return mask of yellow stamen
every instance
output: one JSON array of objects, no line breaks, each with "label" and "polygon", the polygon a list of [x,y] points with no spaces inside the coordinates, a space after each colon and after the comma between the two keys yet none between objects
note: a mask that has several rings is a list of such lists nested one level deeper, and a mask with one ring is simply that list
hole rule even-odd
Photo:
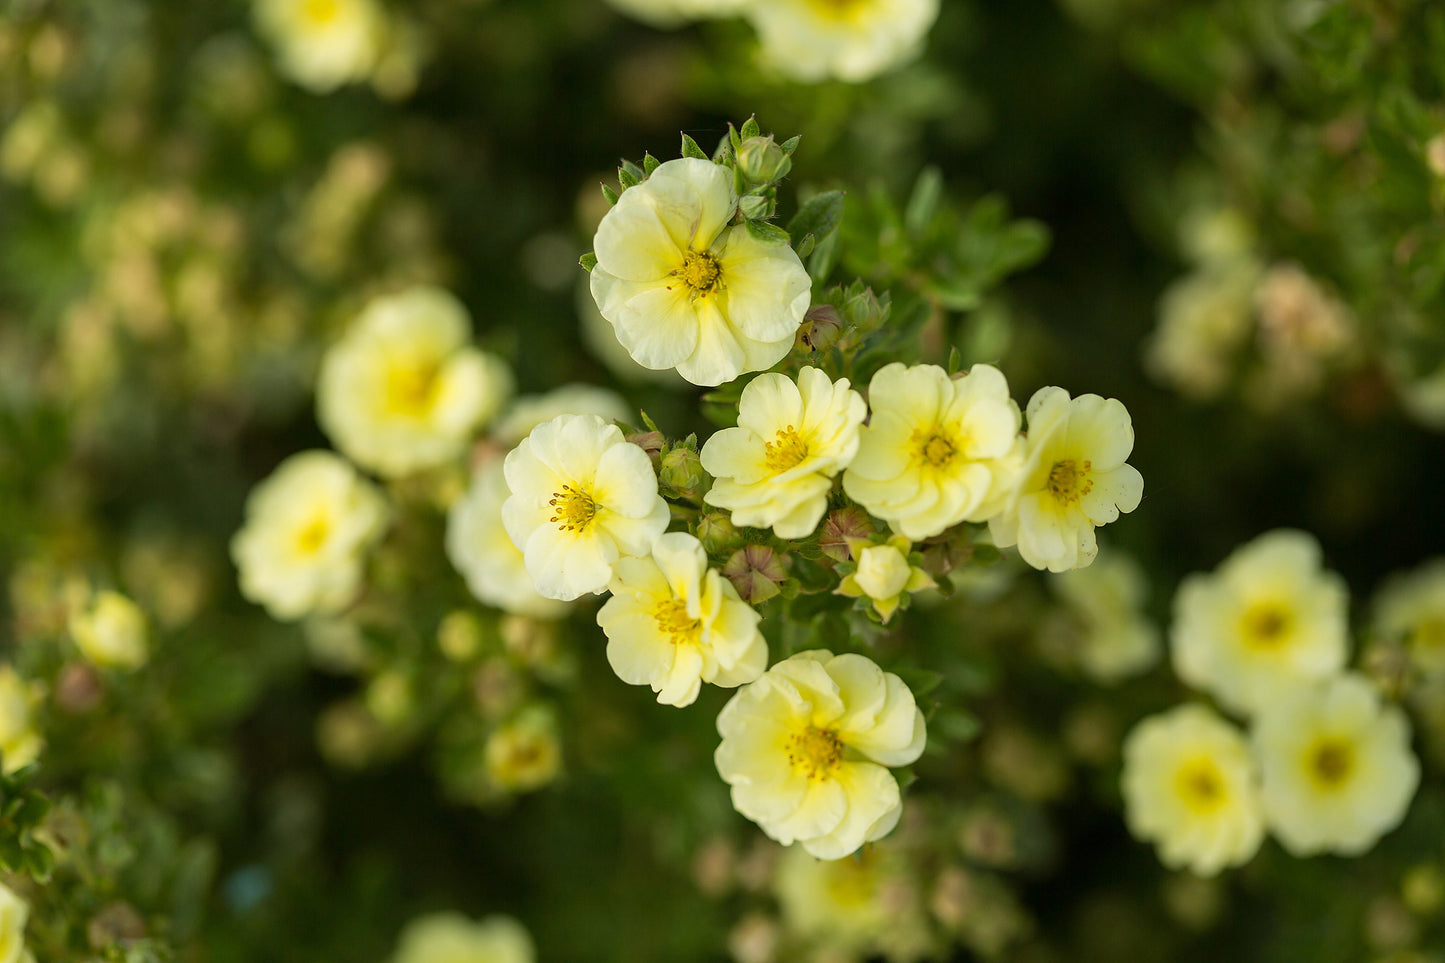
[{"label": "yellow stamen", "polygon": [[1307,766],[1311,780],[1317,788],[1323,791],[1337,790],[1348,782],[1355,768],[1355,756],[1352,744],[1341,738],[1323,737],[1315,741],[1309,750]]},{"label": "yellow stamen", "polygon": [[594,519],[599,511],[596,502],[589,493],[564,485],[548,502],[557,512],[548,520],[558,524],[559,530],[583,532]]},{"label": "yellow stamen", "polygon": [[1261,650],[1279,649],[1290,636],[1293,623],[1293,614],[1289,609],[1275,602],[1260,602],[1250,606],[1241,617],[1240,630],[1242,639],[1248,647]]},{"label": "yellow stamen", "polygon": [[1181,798],[1190,809],[1198,813],[1208,813],[1223,804],[1227,795],[1225,784],[1217,766],[1207,758],[1193,759],[1179,769],[1176,778],[1176,790]]},{"label": "yellow stamen", "polygon": [[841,764],[844,747],[842,741],[834,731],[811,726],[792,735],[787,742],[787,751],[789,763],[805,772],[807,778],[820,780],[827,777]]},{"label": "yellow stamen", "polygon": [[1091,461],[1086,460],[1080,467],[1073,458],[1055,462],[1050,472],[1046,486],[1056,500],[1065,505],[1075,503],[1092,489],[1093,481],[1087,477],[1092,468]]},{"label": "yellow stamen", "polygon": [[407,417],[420,418],[429,414],[435,403],[440,387],[439,369],[437,364],[398,365],[388,372],[385,388],[386,405],[391,412]]},{"label": "yellow stamen", "polygon": [[710,253],[690,251],[685,252],[683,266],[671,273],[675,275],[681,275],[683,281],[692,289],[694,297],[708,294],[721,285],[722,268],[718,259]]},{"label": "yellow stamen", "polygon": [[668,636],[674,645],[696,642],[701,631],[701,624],[699,620],[691,618],[687,612],[686,601],[674,598],[662,601],[655,608],[653,614],[659,631]]},{"label": "yellow stamen", "polygon": [[324,515],[319,515],[309,522],[296,536],[296,545],[299,552],[305,555],[311,555],[318,551],[325,542],[329,533],[329,519]]},{"label": "yellow stamen", "polygon": [[776,433],[775,441],[765,443],[764,464],[773,472],[783,472],[803,462],[809,455],[807,442],[802,438],[791,424]]},{"label": "yellow stamen", "polygon": [[945,468],[956,454],[957,447],[953,439],[945,434],[941,429],[935,427],[930,433],[925,435],[920,431],[914,433],[912,440],[918,458],[936,468]]},{"label": "yellow stamen", "polygon": [[312,23],[318,25],[326,25],[336,19],[340,12],[340,0],[305,0],[303,7],[305,17]]}]

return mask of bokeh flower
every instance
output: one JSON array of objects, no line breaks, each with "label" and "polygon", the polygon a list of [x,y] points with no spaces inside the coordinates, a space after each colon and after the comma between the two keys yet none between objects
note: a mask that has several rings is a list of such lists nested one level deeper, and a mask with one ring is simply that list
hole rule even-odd
[{"label": "bokeh flower", "polygon": [[663,534],[654,544],[650,558],[619,558],[609,587],[613,595],[598,612],[597,621],[608,637],[607,657],[617,675],[630,685],[650,684],[660,703],[681,706],[691,705],[704,682],[730,688],[755,680],[766,668],[768,648],[758,627],[760,615],[740,599],[732,584],[707,565],[707,555],[698,540],[685,532]]},{"label": "bokeh flower", "polygon": [[1213,875],[1225,867],[1244,864],[1256,853],[1264,837],[1264,815],[1259,796],[1255,764],[1242,733],[1203,705],[1187,704],[1141,721],[1124,740],[1121,782],[1126,821],[1134,837],[1155,843],[1162,863],[1172,868],[1186,867],[1199,876]]},{"label": "bokeh flower", "polygon": [[773,666],[756,681],[741,689],[720,712],[716,725],[723,740],[714,754],[718,771],[731,788],[733,806],[781,844],[799,843],[812,855],[822,859],[838,859],[887,834],[896,825],[902,809],[900,790],[889,768],[911,764],[922,752],[926,736],[923,716],[906,684],[862,655],[847,653],[836,656],[826,650],[811,650],[797,654]]},{"label": "bokeh flower", "polygon": [[594,415],[562,415],[534,429],[505,459],[505,475],[511,494],[502,508],[503,523],[514,544],[523,551],[526,568],[540,594],[548,598],[570,600],[589,593],[600,594],[607,586],[620,556],[646,556],[669,522],[670,511],[658,492],[656,475],[644,450],[625,441],[621,430]]},{"label": "bokeh flower", "polygon": [[1017,545],[1021,558],[1035,568],[1058,572],[1090,565],[1097,552],[1095,528],[1116,520],[1121,512],[1132,512],[1142,500],[1143,482],[1140,473],[1125,462],[1133,448],[1134,434],[1129,414],[1120,401],[1089,394],[1073,399],[1060,387],[1040,388],[1028,402],[1024,464],[1020,479],[1003,512],[989,519],[991,535],[999,548]]},{"label": "bokeh flower", "polygon": [[125,595],[112,590],[97,592],[88,605],[71,614],[68,627],[72,639],[88,660],[99,666],[131,670],[142,666],[148,658],[147,625],[145,615],[137,604]]},{"label": "bokeh flower", "polygon": [[1376,633],[1385,638],[1402,640],[1408,647],[1412,661],[1424,671],[1433,675],[1445,674],[1445,559],[1432,559],[1412,571],[1394,575],[1379,590],[1373,604],[1373,625]]},{"label": "bokeh flower", "polygon": [[297,83],[317,93],[327,93],[345,84],[366,80],[381,57],[387,24],[384,9],[374,0],[254,0],[253,17],[258,31],[276,47],[281,72]]},{"label": "bokeh flower", "polygon": [[[25,900],[7,886],[0,882],[0,963],[33,963],[30,952],[26,949],[24,936],[29,914],[29,907]],[[10,769],[7,758],[6,770]]]},{"label": "bokeh flower", "polygon": [[749,383],[740,395],[738,426],[717,431],[700,450],[702,466],[717,479],[703,499],[709,504],[730,510],[733,524],[771,529],[781,538],[802,538],[812,533],[825,513],[833,477],[853,460],[859,446],[859,428],[867,413],[864,401],[845,379],[834,382],[818,368],[804,367],[796,382],[780,374],[763,374]]},{"label": "bokeh flower", "polygon": [[495,786],[512,793],[530,792],[551,783],[561,772],[562,756],[556,716],[550,708],[540,703],[523,709],[513,718],[497,728],[488,736],[483,751],[484,764],[488,778]]},{"label": "bokeh flower", "polygon": [[449,293],[433,287],[417,287],[369,302],[343,338],[326,353],[318,378],[317,401],[319,423],[337,447],[359,466],[391,478],[434,467],[460,457],[476,430],[492,418],[512,391],[512,375],[503,361],[470,345],[471,322],[465,308]]},{"label": "bokeh flower", "polygon": [[383,535],[389,518],[389,508],[379,489],[361,477],[350,464],[329,451],[313,450],[290,456],[246,498],[246,521],[231,541],[231,556],[237,567],[242,594],[280,620],[295,620],[310,614],[333,614],[351,603],[362,585],[366,553]]},{"label": "bokeh flower", "polygon": [[940,0],[755,0],[742,11],[758,31],[764,62],[792,79],[809,83],[832,79],[860,83],[916,57],[939,12]]},{"label": "bokeh flower", "polygon": [[44,745],[44,741],[36,727],[35,711],[36,693],[33,687],[23,679],[11,665],[0,662],[0,762],[7,774],[29,764],[37,759]]},{"label": "bokeh flower", "polygon": [[1348,855],[1361,854],[1402,821],[1420,780],[1420,765],[1410,749],[1410,729],[1403,712],[1396,706],[1383,705],[1379,695],[1363,677],[1345,673],[1313,684],[1281,687],[1257,715],[1252,736],[1263,777],[1262,796],[1269,827],[1288,851],[1300,857],[1326,852]]},{"label": "bokeh flower", "polygon": [[1142,567],[1130,556],[1115,551],[1100,557],[1090,566],[1053,575],[1050,579],[1050,587],[1065,603],[1081,624],[1077,661],[1086,674],[1100,683],[1112,684],[1151,668],[1161,656],[1160,634],[1156,625],[1145,616],[1142,610],[1147,598],[1147,584]]},{"label": "bokeh flower", "polygon": [[597,264],[591,272],[591,291],[603,316],[613,325],[619,340],[639,364],[652,369],[675,368],[686,380],[699,385],[721,385],[744,372],[767,369],[787,355],[811,299],[811,282],[797,254],[786,244],[758,240],[742,225],[729,226],[738,204],[730,170],[706,160],[684,157],[661,164],[643,183],[626,190],[600,223],[594,241]]},{"label": "bokeh flower", "polygon": [[1174,667],[1182,680],[1217,697],[1224,706],[1246,713],[1257,711],[1274,700],[1283,685],[1330,676],[1344,666],[1348,654],[1347,619],[1348,591],[1340,576],[1322,569],[1319,543],[1307,532],[1284,529],[1267,532],[1235,550],[1212,574],[1191,574],[1181,582],[1175,597],[1171,644]]},{"label": "bokeh flower", "polygon": [[536,957],[533,941],[524,927],[512,917],[492,915],[477,922],[452,911],[418,917],[409,922],[403,930],[391,963],[533,963]]},{"label": "bokeh flower", "polygon": [[962,520],[982,522],[1000,511],[1014,484],[1021,464],[1020,415],[1000,370],[980,363],[959,379],[951,379],[943,369],[933,365],[906,366],[895,361],[876,372],[869,386],[870,422],[863,430],[859,451],[843,478],[844,491],[876,517],[889,522],[895,530],[915,541],[936,535]]}]

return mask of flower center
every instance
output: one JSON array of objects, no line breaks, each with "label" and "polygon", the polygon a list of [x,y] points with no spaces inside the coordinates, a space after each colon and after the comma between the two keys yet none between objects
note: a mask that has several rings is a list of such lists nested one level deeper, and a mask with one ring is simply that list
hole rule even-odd
[{"label": "flower center", "polygon": [[1241,618],[1241,635],[1246,646],[1258,650],[1272,650],[1280,648],[1289,636],[1293,621],[1291,611],[1276,602],[1260,602],[1249,607]]},{"label": "flower center", "polygon": [[312,23],[319,26],[328,24],[337,18],[340,11],[340,0],[305,0],[303,8],[305,17]]},{"label": "flower center", "polygon": [[792,468],[804,461],[809,455],[807,442],[802,438],[791,424],[785,428],[778,431],[774,441],[765,444],[764,463],[773,472],[782,472]]},{"label": "flower center", "polygon": [[440,384],[438,365],[432,363],[397,366],[388,371],[385,391],[387,408],[394,413],[405,417],[420,418],[428,414],[434,405]]},{"label": "flower center", "polygon": [[1348,741],[1338,738],[1325,737],[1317,740],[1308,753],[1308,769],[1311,780],[1317,789],[1324,791],[1337,790],[1348,781],[1355,768],[1354,749]]},{"label": "flower center", "polygon": [[653,614],[659,631],[668,636],[674,645],[696,642],[701,630],[701,622],[688,616],[685,600],[673,598],[662,601],[655,608]]},{"label": "flower center", "polygon": [[954,442],[939,429],[935,428],[932,433],[925,436],[919,432],[915,433],[914,438],[918,457],[928,464],[936,468],[945,468],[953,458],[957,450]]},{"label": "flower center", "polygon": [[1087,476],[1091,470],[1091,461],[1086,460],[1080,467],[1073,458],[1055,462],[1047,479],[1047,489],[1059,503],[1066,505],[1074,503],[1091,490],[1093,483]]},{"label": "flower center", "polygon": [[1415,627],[1410,637],[1415,646],[1422,649],[1434,651],[1445,649],[1445,617],[1436,616],[1421,620]]},{"label": "flower center", "polygon": [[689,250],[685,253],[683,267],[675,273],[680,273],[685,283],[698,295],[708,294],[719,285],[722,271],[720,261],[708,252],[697,252]]},{"label": "flower center", "polygon": [[787,742],[788,762],[795,767],[803,769],[809,779],[824,779],[841,763],[844,748],[841,740],[834,731],[811,726],[792,735]]},{"label": "flower center", "polygon": [[845,20],[852,19],[868,5],[868,0],[809,0],[810,4],[819,15],[832,19]]},{"label": "flower center", "polygon": [[1227,794],[1225,784],[1217,766],[1209,759],[1196,759],[1181,767],[1176,778],[1176,790],[1189,809],[1197,813],[1209,813],[1224,803]]},{"label": "flower center", "polygon": [[296,536],[296,548],[302,555],[311,555],[316,553],[326,541],[330,527],[328,518],[324,515],[318,515],[305,526]]},{"label": "flower center", "polygon": [[554,523],[558,523],[559,530],[584,532],[599,512],[596,502],[589,493],[563,484],[561,491],[555,493],[548,503],[556,512],[549,520]]}]

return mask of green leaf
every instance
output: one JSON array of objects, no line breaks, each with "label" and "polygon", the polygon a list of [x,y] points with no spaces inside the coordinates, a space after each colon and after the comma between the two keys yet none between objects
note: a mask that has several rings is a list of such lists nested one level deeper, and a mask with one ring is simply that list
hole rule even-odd
[{"label": "green leaf", "polygon": [[787,245],[790,241],[789,233],[765,221],[755,220],[747,220],[746,224],[749,235],[755,240],[768,245]]},{"label": "green leaf", "polygon": [[938,169],[930,166],[922,171],[916,181],[904,214],[904,223],[909,235],[918,236],[924,234],[936,211],[942,192],[942,176]]},{"label": "green leaf", "polygon": [[709,159],[708,155],[701,149],[694,139],[684,132],[682,135],[681,156],[686,157],[707,160]]},{"label": "green leaf", "polygon": [[833,232],[818,242],[807,264],[808,273],[816,281],[825,281],[832,271],[837,259],[839,233]]},{"label": "green leaf", "polygon": [[799,237],[812,233],[820,244],[837,229],[842,220],[844,205],[844,192],[835,190],[816,195],[803,204],[788,225],[788,230],[791,235]]},{"label": "green leaf", "polygon": [[800,259],[805,259],[812,253],[816,246],[816,237],[813,233],[808,233],[797,243],[796,252]]},{"label": "green leaf", "polygon": [[579,263],[586,271],[590,272],[596,267],[598,260],[594,252],[589,251],[583,254],[579,259]]}]

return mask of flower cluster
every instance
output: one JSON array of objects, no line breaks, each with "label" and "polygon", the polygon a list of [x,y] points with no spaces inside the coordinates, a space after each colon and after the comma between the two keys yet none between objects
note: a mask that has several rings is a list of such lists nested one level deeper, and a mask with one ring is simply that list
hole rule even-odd
[{"label": "flower cluster", "polygon": [[1387,705],[1367,677],[1344,671],[1348,652],[1346,593],[1338,576],[1320,569],[1320,546],[1305,532],[1281,530],[1264,534],[1231,555],[1213,575],[1186,578],[1176,596],[1170,648],[1178,675],[1250,721],[1249,736],[1202,704],[1185,705],[1142,721],[1126,739],[1122,781],[1127,820],[1135,836],[1156,842],[1162,861],[1205,875],[1249,861],[1269,830],[1292,855],[1361,854],[1403,819],[1419,781],[1419,764],[1410,749],[1410,727],[1399,707]]}]

